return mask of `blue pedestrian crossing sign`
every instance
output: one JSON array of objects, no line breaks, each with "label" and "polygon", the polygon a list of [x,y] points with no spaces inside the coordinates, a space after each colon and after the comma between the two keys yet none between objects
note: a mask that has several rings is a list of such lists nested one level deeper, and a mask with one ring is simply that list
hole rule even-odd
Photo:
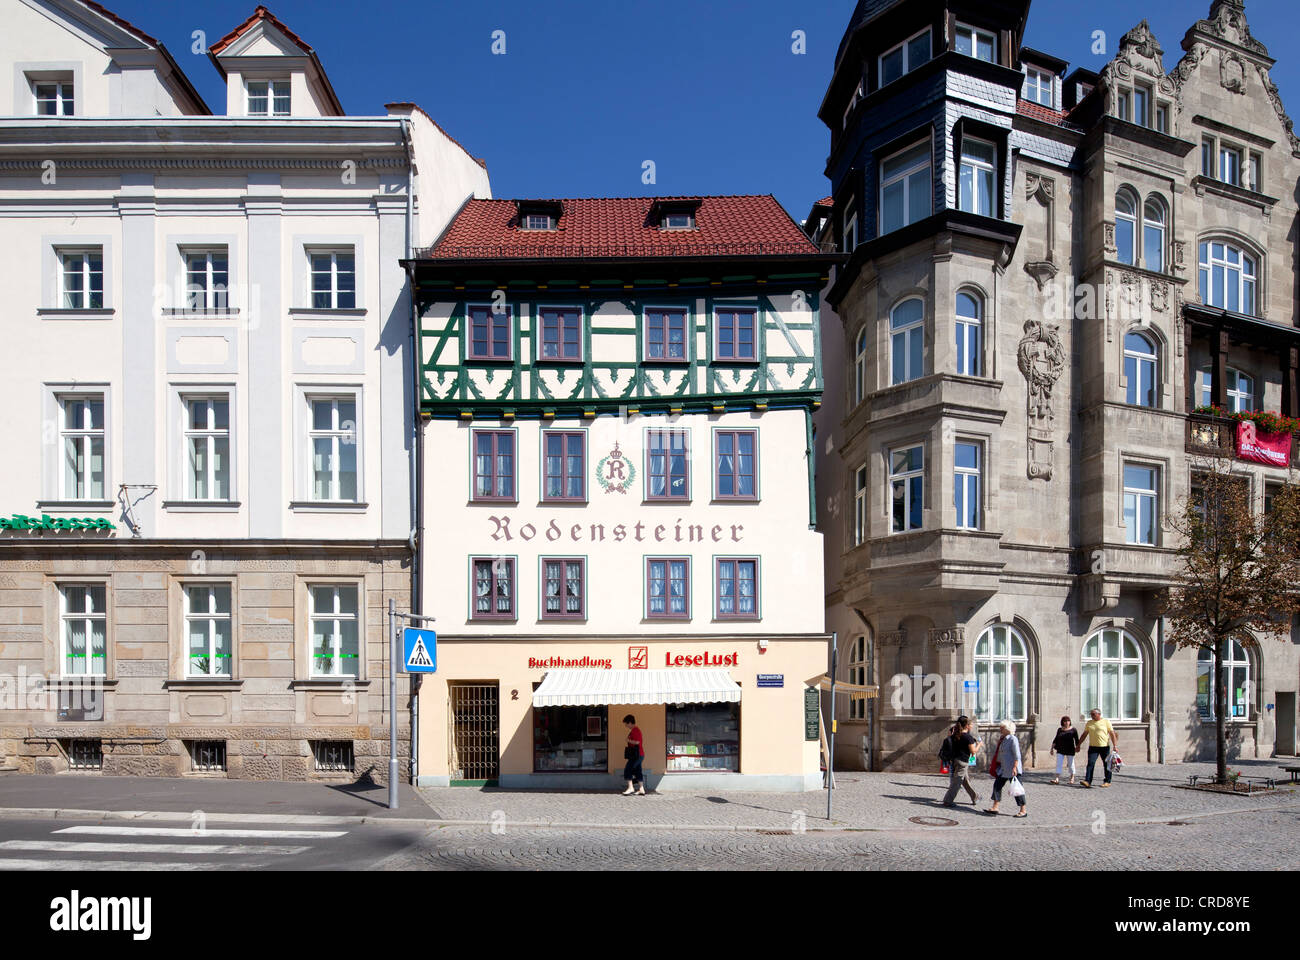
[{"label": "blue pedestrian crossing sign", "polygon": [[436,673],[436,631],[414,628],[403,628],[403,673]]}]

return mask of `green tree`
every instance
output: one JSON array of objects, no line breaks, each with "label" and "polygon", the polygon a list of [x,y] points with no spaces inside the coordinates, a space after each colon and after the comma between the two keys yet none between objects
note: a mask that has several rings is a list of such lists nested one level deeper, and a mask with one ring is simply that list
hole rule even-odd
[{"label": "green tree", "polygon": [[1234,472],[1234,461],[1224,458],[1209,458],[1193,463],[1193,490],[1171,522],[1180,536],[1180,567],[1175,584],[1169,589],[1165,612],[1170,619],[1169,640],[1180,647],[1212,651],[1212,691],[1216,732],[1217,783],[1227,783],[1227,691],[1223,663],[1233,639],[1248,648],[1258,647],[1256,638],[1271,635],[1289,638],[1292,620],[1300,611],[1300,488],[1291,478],[1271,495],[1268,510],[1257,511],[1248,473]]}]

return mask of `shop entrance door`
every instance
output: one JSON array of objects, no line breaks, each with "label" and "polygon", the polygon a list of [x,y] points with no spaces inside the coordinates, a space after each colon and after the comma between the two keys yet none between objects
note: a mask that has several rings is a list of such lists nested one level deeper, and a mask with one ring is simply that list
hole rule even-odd
[{"label": "shop entrance door", "polygon": [[1296,692],[1277,692],[1276,697],[1276,739],[1275,752],[1281,756],[1293,756],[1297,755],[1296,738],[1296,725],[1297,715]]},{"label": "shop entrance door", "polygon": [[449,688],[449,743],[450,777],[452,785],[495,785],[499,775],[499,683],[450,683]]}]

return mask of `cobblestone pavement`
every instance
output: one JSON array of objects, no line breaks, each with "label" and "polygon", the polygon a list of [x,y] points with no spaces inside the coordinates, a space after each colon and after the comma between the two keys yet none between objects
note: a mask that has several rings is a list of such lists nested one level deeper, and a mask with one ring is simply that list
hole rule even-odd
[{"label": "cobblestone pavement", "polygon": [[[837,776],[832,820],[827,821],[825,791],[793,794],[673,792],[634,798],[608,793],[460,788],[423,788],[419,791],[439,819],[444,821],[525,825],[620,826],[681,829],[697,827],[707,830],[770,830],[917,829],[910,817],[942,817],[957,821],[956,829],[1009,830],[1029,825],[1092,828],[1096,823],[1114,826],[1154,819],[1200,818],[1228,811],[1273,810],[1300,812],[1300,788],[1286,784],[1275,794],[1247,797],[1181,789],[1191,774],[1213,774],[1213,764],[1125,765],[1110,789],[1050,785],[1051,773],[1031,771],[1025,779],[1030,817],[1023,822],[1007,816],[992,818],[980,812],[989,805],[992,781],[981,773],[973,781],[980,802],[973,807],[962,793],[956,809],[945,810],[939,805],[948,779],[937,775],[892,773],[848,773]],[[1232,764],[1249,776],[1280,776],[1279,766],[1275,761],[1245,761]],[[1004,795],[1003,811],[1014,812],[1014,803]]]},{"label": "cobblestone pavement", "polygon": [[377,866],[385,870],[772,870],[963,870],[1220,871],[1225,864],[1225,851],[1233,851],[1248,870],[1292,870],[1300,859],[1300,811],[1294,807],[1270,812],[1238,813],[1196,820],[1111,826],[1096,834],[1090,827],[1034,827],[1026,821],[1015,821],[1015,830],[934,828],[876,832],[842,831],[781,835],[728,831],[655,831],[633,828],[529,828],[477,826],[445,826],[414,846]]}]

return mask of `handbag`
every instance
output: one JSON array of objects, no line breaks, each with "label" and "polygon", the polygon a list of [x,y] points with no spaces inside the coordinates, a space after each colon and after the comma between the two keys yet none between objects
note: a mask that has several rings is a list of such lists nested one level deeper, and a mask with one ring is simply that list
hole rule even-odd
[{"label": "handbag", "polygon": [[629,745],[625,747],[624,755],[624,759],[629,761],[637,759],[639,755],[639,748],[634,745]]},{"label": "handbag", "polygon": [[1025,797],[1025,789],[1018,776],[1012,778],[1010,784],[1010,793],[1013,798]]},{"label": "handbag", "polygon": [[998,776],[1000,747],[1005,737],[999,739],[998,743],[989,762],[988,768],[988,772],[990,776],[994,777]]}]

